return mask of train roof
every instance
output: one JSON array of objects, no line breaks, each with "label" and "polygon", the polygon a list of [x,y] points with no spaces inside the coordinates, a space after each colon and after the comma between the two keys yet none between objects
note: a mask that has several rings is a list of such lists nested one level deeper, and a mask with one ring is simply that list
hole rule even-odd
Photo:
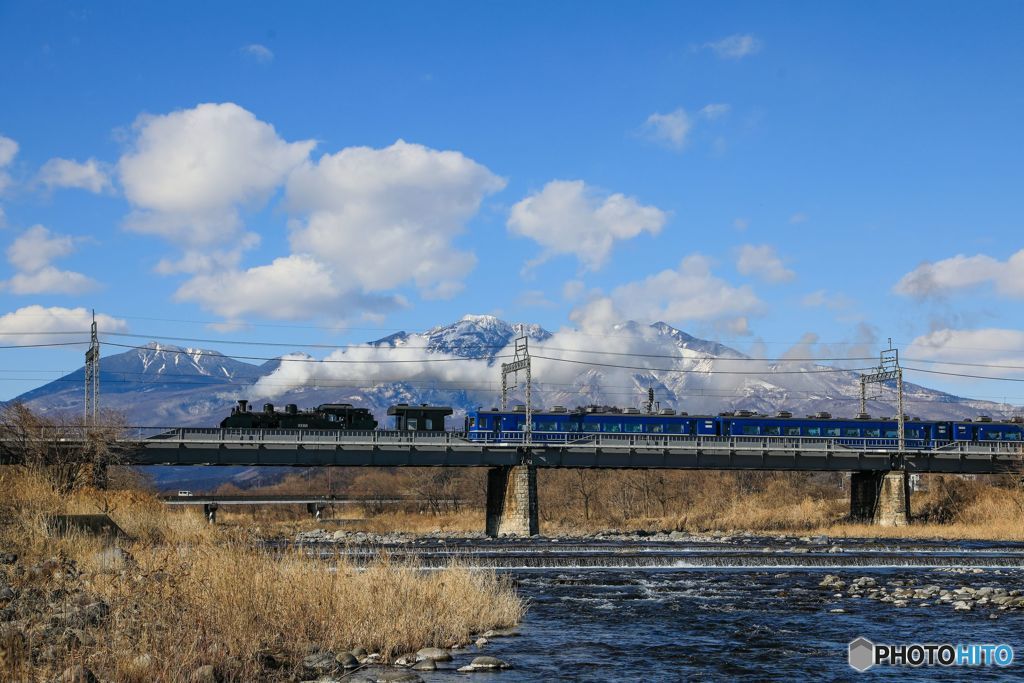
[{"label": "train roof", "polygon": [[391,416],[414,411],[421,412],[428,412],[441,413],[444,415],[451,415],[454,411],[452,407],[446,406],[435,406],[427,404],[407,404],[402,403],[393,405],[388,408],[387,415]]}]

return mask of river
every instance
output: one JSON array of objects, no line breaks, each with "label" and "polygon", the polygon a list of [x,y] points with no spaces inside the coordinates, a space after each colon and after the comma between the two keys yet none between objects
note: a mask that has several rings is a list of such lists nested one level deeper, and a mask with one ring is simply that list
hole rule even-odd
[{"label": "river", "polygon": [[[847,644],[861,635],[876,643],[1007,643],[1018,652],[1018,661],[1008,668],[958,669],[873,668],[872,679],[1024,678],[1024,609],[1002,609],[988,599],[1024,590],[1024,544],[1017,543],[768,538],[739,536],[720,538],[600,538],[517,541],[479,539],[426,539],[382,546],[395,556],[431,568],[457,558],[464,564],[493,567],[512,577],[530,607],[514,635],[496,637],[484,646],[457,652],[452,667],[466,664],[476,654],[493,655],[516,667],[498,674],[472,676],[503,681],[598,680],[633,681],[809,679],[852,680],[863,677],[847,665]],[[452,681],[456,675],[451,670],[421,673],[426,682]],[[983,597],[954,594],[942,601],[938,590],[955,591],[962,588],[985,589]],[[354,557],[369,556],[382,545],[348,546]],[[900,596],[930,586],[931,596],[897,602]],[[847,585],[840,588],[819,586],[828,574]],[[860,576],[874,581],[874,587],[851,586]],[[971,609],[954,609],[954,602],[963,596]]]}]

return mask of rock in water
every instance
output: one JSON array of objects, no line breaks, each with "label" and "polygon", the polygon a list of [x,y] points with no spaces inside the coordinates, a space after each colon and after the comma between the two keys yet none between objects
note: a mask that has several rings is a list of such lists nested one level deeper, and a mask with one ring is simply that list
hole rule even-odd
[{"label": "rock in water", "polygon": [[448,649],[429,647],[420,649],[416,654],[418,659],[430,659],[436,661],[451,661],[452,657]]},{"label": "rock in water", "polygon": [[433,671],[437,669],[437,666],[434,659],[429,658],[425,658],[413,665],[412,669],[416,671]]},{"label": "rock in water", "polygon": [[512,668],[511,665],[497,658],[488,656],[480,656],[473,659],[469,665],[458,668],[458,672],[492,671]]},{"label": "rock in water", "polygon": [[408,671],[398,671],[392,670],[382,672],[376,675],[375,679],[376,683],[423,683],[422,679],[418,675]]}]

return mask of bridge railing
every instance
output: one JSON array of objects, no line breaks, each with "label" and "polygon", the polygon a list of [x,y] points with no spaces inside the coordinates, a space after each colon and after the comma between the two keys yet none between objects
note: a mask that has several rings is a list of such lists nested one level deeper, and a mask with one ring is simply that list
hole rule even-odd
[{"label": "bridge railing", "polygon": [[[145,441],[170,441],[184,444],[191,443],[245,445],[299,445],[336,444],[377,447],[418,445],[470,447],[474,445],[496,447],[518,447],[524,443],[524,431],[506,431],[494,433],[453,431],[449,432],[417,432],[389,430],[343,431],[338,430],[180,428],[158,432]],[[698,436],[674,434],[533,432],[532,439],[535,447],[549,446],[568,449],[602,448],[659,449],[667,448],[752,451],[815,452],[864,452],[893,453],[898,451],[898,439],[884,438],[764,436]],[[911,438],[905,443],[908,452],[927,452],[1014,455],[1024,454],[1024,444],[1016,442],[933,442]]]}]

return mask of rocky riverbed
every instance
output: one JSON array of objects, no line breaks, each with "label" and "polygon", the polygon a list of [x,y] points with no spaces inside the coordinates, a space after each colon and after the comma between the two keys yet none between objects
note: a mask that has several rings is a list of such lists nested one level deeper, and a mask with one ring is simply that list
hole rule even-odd
[{"label": "rocky riverbed", "polygon": [[[487,539],[482,536],[331,533],[316,531],[279,546],[298,546],[311,556],[345,554],[358,564],[384,553],[427,571],[457,559],[462,565],[494,567],[511,578],[530,606],[524,621],[514,631],[480,633],[450,648],[425,648],[389,660],[358,646],[347,652],[310,643],[304,653],[288,655],[270,643],[258,648],[261,665],[269,676],[288,681],[372,681],[437,683],[479,678],[513,681],[558,680],[676,680],[694,677],[728,680],[847,677],[846,646],[859,635],[881,643],[1005,642],[1024,653],[1024,543],[774,537],[738,534],[646,533],[527,539]],[[63,665],[69,653],[99,637],[110,626],[110,608],[91,587],[92,575],[60,557],[28,565],[7,554],[0,559],[0,655],[61,671],[61,683],[96,681],[86,662]],[[199,683],[232,681],[234,663],[227,657],[181,673],[181,679]],[[161,581],[158,575],[136,578],[132,557],[111,550],[95,564],[127,581]],[[900,678],[931,679],[932,671],[900,670]],[[1006,671],[972,670],[972,679],[999,678]]]},{"label": "rocky riverbed", "polygon": [[[418,536],[312,532],[297,539],[308,553],[347,554],[357,563],[382,552],[427,569],[456,559],[463,564],[494,567],[511,576],[530,607],[516,637],[490,639],[485,650],[515,667],[499,674],[501,682],[547,680],[625,680],[670,681],[692,678],[751,681],[778,678],[845,679],[853,673],[845,661],[848,643],[861,635],[875,642],[906,643],[980,642],[1007,643],[1024,653],[1024,543],[832,538],[823,536],[768,537],[749,534],[659,532],[601,533],[567,537],[527,539],[488,539],[478,535],[437,534]],[[454,667],[418,673],[428,683],[451,681]],[[1005,678],[1006,670],[972,669],[973,680]],[[899,670],[899,678],[932,680],[934,670]]]}]

